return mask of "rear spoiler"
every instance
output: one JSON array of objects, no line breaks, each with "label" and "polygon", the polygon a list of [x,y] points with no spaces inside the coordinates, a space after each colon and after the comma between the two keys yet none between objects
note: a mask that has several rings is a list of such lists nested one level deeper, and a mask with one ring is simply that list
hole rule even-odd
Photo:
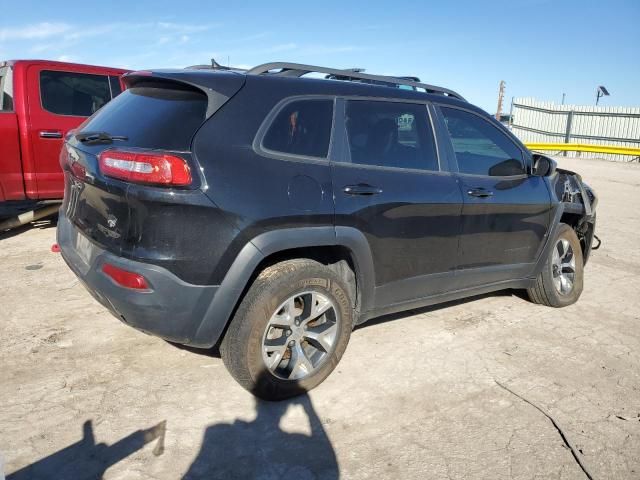
[{"label": "rear spoiler", "polygon": [[145,70],[127,73],[122,77],[125,84],[128,88],[144,83],[155,83],[168,88],[172,84],[179,88],[186,88],[200,91],[208,97],[208,103],[206,117],[210,117],[243,87],[247,76],[228,71],[182,70],[159,70],[149,71]]}]

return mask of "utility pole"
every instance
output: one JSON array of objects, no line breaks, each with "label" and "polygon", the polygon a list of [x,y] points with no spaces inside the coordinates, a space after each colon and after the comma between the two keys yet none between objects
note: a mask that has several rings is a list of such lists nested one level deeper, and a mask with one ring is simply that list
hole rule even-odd
[{"label": "utility pole", "polygon": [[504,80],[501,80],[499,87],[499,91],[497,109],[495,117],[499,122],[501,116],[503,104],[504,92],[506,84]]}]

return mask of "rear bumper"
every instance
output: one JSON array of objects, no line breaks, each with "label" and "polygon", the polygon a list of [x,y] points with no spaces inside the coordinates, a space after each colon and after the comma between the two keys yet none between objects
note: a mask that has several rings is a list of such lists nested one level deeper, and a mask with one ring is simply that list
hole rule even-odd
[{"label": "rear bumper", "polygon": [[[158,266],[122,258],[103,250],[92,242],[83,242],[84,247],[81,252],[76,248],[79,231],[61,212],[59,218],[57,232],[57,239],[64,260],[95,299],[123,322],[139,330],[179,343],[196,346],[211,346],[219,339],[210,337],[204,338],[199,334],[205,316],[211,316],[210,307],[220,286],[206,286],[194,285],[183,281],[167,270]],[[137,291],[120,286],[102,272],[102,266],[107,262],[123,269],[143,275],[149,284],[151,291]],[[225,319],[218,319],[225,324]]]}]

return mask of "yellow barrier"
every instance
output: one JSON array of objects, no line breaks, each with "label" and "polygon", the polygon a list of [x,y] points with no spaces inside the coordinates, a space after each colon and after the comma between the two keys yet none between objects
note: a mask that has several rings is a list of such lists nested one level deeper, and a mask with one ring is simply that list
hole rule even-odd
[{"label": "yellow barrier", "polygon": [[610,146],[589,144],[567,143],[524,143],[531,150],[573,151],[588,152],[625,155],[640,156],[640,148],[620,146]]}]

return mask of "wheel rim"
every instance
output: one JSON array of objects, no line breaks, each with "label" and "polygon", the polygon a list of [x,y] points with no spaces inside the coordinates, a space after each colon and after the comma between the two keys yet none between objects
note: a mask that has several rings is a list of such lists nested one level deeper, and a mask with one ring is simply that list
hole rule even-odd
[{"label": "wheel rim", "polygon": [[284,380],[300,380],[317,371],[333,352],[338,334],[340,318],[335,304],[325,295],[312,291],[294,294],[280,305],[268,322],[262,341],[262,356],[265,365],[272,374]]},{"label": "wheel rim", "polygon": [[563,295],[569,295],[573,289],[576,274],[575,267],[576,260],[573,250],[568,240],[564,239],[560,239],[555,246],[552,259],[552,272],[553,282],[557,292]]}]

